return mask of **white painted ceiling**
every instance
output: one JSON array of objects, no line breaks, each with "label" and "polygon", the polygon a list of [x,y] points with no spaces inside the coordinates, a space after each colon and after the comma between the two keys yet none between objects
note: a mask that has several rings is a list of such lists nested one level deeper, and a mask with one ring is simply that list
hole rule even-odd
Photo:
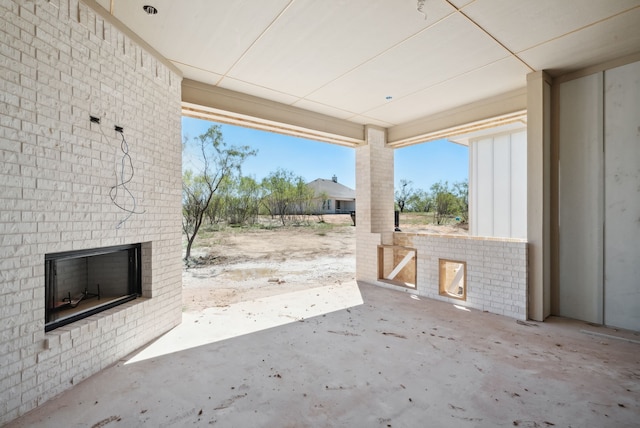
[{"label": "white painted ceiling", "polygon": [[[640,0],[425,0],[426,17],[418,11],[415,0],[98,0],[99,4],[178,67],[186,78],[361,124],[372,124],[388,127],[405,123],[526,87],[526,74],[543,69],[556,76],[640,51]],[[142,8],[147,4],[157,7],[158,14],[148,15]]]}]

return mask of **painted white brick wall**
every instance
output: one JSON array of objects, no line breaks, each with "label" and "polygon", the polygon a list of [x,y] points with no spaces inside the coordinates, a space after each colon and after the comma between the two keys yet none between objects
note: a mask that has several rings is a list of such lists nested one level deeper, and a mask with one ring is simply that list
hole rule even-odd
[{"label": "painted white brick wall", "polygon": [[[369,126],[366,130],[367,144],[356,148],[356,213],[357,217],[356,238],[356,279],[384,287],[414,293],[423,296],[519,319],[527,319],[527,244],[524,240],[399,233],[393,233],[393,149],[386,146],[384,130]],[[417,290],[400,287],[377,280],[377,247],[380,244],[417,248]],[[467,262],[467,300],[463,301],[439,295],[439,258],[463,261]]]},{"label": "painted white brick wall", "polygon": [[[449,302],[461,306],[473,308],[522,320],[527,319],[527,244],[524,240],[514,239],[489,238],[423,234],[399,232],[394,234],[394,244],[409,247],[416,248],[418,256],[417,263],[417,294],[426,297]],[[439,295],[439,259],[445,259],[466,262],[467,274],[467,296],[466,301]]]},{"label": "painted white brick wall", "polygon": [[[0,1],[0,233],[0,425],[24,413],[112,363],[176,325],[181,319],[181,264],[180,205],[181,173],[181,77],[173,67],[144,49],[119,24],[111,22],[79,0]],[[143,242],[143,298],[47,333],[44,332],[44,257],[46,253],[133,243]],[[115,225],[126,215],[109,200],[109,189],[114,183],[114,167],[120,153],[121,140],[112,127],[123,126],[136,174],[129,187],[144,214],[134,215],[118,230]],[[101,117],[101,125],[89,123],[89,115]]]}]

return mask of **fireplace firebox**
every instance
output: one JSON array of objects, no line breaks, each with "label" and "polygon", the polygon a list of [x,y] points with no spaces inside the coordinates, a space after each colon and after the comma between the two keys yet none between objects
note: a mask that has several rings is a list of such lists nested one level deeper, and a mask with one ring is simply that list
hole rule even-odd
[{"label": "fireplace firebox", "polygon": [[45,254],[45,331],[49,331],[129,301],[141,295],[141,244],[97,248],[87,250]]}]

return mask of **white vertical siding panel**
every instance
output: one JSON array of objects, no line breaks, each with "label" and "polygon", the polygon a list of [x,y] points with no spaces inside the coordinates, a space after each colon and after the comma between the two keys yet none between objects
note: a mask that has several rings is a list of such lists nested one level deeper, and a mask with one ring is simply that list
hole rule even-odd
[{"label": "white vertical siding panel", "polygon": [[559,175],[560,209],[559,220],[560,273],[559,296],[560,315],[597,323],[603,323],[602,303],[603,251],[603,216],[602,212],[603,188],[602,168],[603,156],[603,122],[602,105],[603,83],[602,72],[564,83],[560,86]]},{"label": "white vertical siding panel", "polygon": [[510,237],[515,238],[526,239],[527,235],[527,148],[526,131],[511,134],[511,226]]}]

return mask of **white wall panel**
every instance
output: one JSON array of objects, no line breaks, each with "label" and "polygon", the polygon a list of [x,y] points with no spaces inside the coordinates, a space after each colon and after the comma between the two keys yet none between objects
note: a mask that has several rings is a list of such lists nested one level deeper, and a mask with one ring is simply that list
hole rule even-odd
[{"label": "white wall panel", "polygon": [[640,331],[640,61],[610,70],[605,72],[605,229],[604,251],[605,255],[604,312],[605,324]]},{"label": "white wall panel", "polygon": [[559,239],[560,261],[559,310],[561,315],[597,323],[603,323],[602,303],[603,249],[603,218],[602,207],[603,193],[602,174],[603,152],[603,123],[602,104],[603,82],[602,74],[598,73],[564,83],[560,85],[559,114]]},{"label": "white wall panel", "polygon": [[469,185],[470,201],[470,236],[482,236],[526,239],[527,235],[526,211],[527,207],[527,179],[526,172],[527,164],[526,131],[522,130],[509,134],[495,135],[469,142],[470,152],[470,181]]},{"label": "white wall panel", "polygon": [[510,215],[511,221],[511,237],[525,239],[527,238],[527,138],[526,131],[522,131],[511,135],[511,143],[510,147],[511,153],[511,211]]},{"label": "white wall panel", "polygon": [[478,196],[475,187],[478,181],[477,176],[477,153],[476,146],[469,142],[468,147],[469,156],[468,161],[469,174],[468,187],[468,198],[469,230],[469,234],[473,236],[477,234],[477,218]]},{"label": "white wall panel", "polygon": [[494,203],[493,228],[493,236],[506,237],[510,237],[511,219],[511,211],[510,207],[511,203],[511,168],[510,135],[506,134],[493,138],[493,156],[494,154],[493,171]]},{"label": "white wall panel", "polygon": [[478,164],[476,165],[478,173],[477,180],[474,187],[478,197],[477,218],[476,224],[477,224],[476,236],[493,236],[493,201],[494,197],[493,190],[493,145],[489,143],[485,144],[479,142],[475,147],[477,154]]}]

